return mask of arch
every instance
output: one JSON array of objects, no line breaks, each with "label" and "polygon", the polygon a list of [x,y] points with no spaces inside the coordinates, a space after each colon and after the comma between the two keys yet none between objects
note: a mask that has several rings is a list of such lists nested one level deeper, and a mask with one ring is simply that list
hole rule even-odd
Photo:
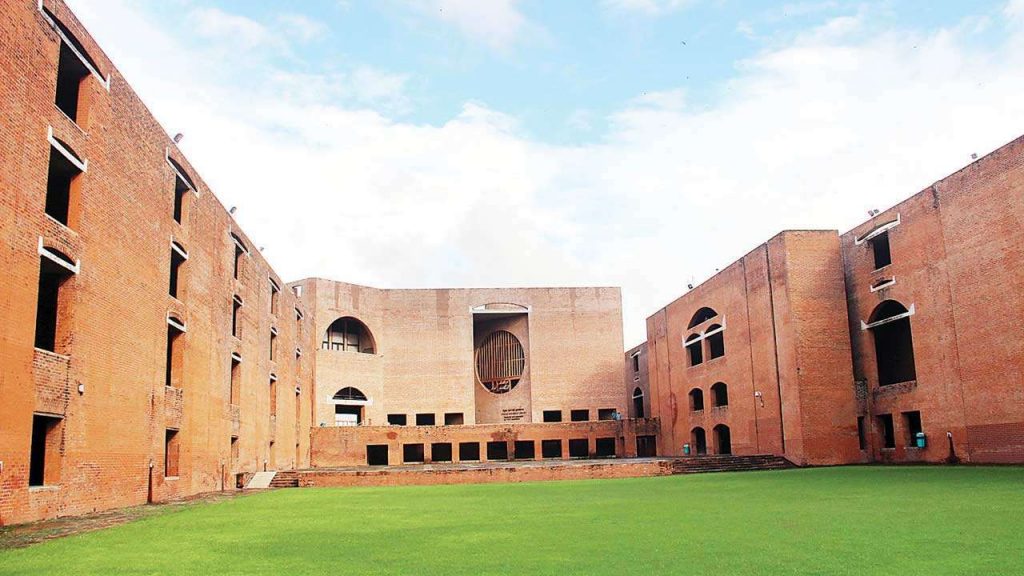
[{"label": "arch", "polygon": [[701,364],[703,361],[702,338],[699,334],[692,334],[686,338],[684,345],[688,353],[689,365],[694,366]]},{"label": "arch", "polygon": [[337,391],[332,398],[333,400],[350,401],[360,401],[364,402],[368,400],[366,395],[360,390],[354,387],[344,387]]},{"label": "arch", "polygon": [[708,353],[709,359],[713,359],[721,357],[725,355],[724,336],[724,329],[721,325],[715,324],[708,327],[705,337],[708,344]]},{"label": "arch", "polygon": [[645,418],[644,399],[644,393],[642,389],[638,387],[636,387],[633,392],[634,418]]},{"label": "arch", "polygon": [[874,341],[879,386],[883,386],[916,380],[916,372],[910,316],[912,312],[896,300],[887,300],[880,303],[870,315],[867,327],[871,330]]},{"label": "arch", "polygon": [[707,454],[707,443],[705,430],[701,427],[694,427],[691,431],[690,443],[691,445],[691,454],[702,455]]},{"label": "arch", "polygon": [[713,429],[713,435],[715,454],[724,455],[728,455],[732,453],[731,448],[731,432],[729,427],[724,424],[718,424]]},{"label": "arch", "polygon": [[718,314],[714,309],[707,307],[702,307],[696,311],[696,312],[691,319],[687,327],[688,329],[693,328],[698,325],[717,316]]},{"label": "arch", "polygon": [[476,349],[476,371],[478,380],[489,391],[496,394],[506,393],[512,390],[520,381],[525,370],[525,353],[521,343],[512,333],[504,330],[496,330],[488,335]]},{"label": "arch", "polygon": [[698,388],[694,388],[688,393],[690,412],[702,411],[704,408],[704,398],[702,389]]},{"label": "arch", "polygon": [[729,405],[727,385],[722,382],[718,382],[711,386],[712,407],[724,407]]},{"label": "arch", "polygon": [[46,6],[40,3],[41,10],[44,14],[58,30],[61,37],[75,52],[77,56],[83,60],[83,64],[89,65],[91,71],[95,73],[101,82],[106,82],[97,63],[86,50],[84,46],[67,26]]},{"label": "arch", "polygon": [[498,313],[521,312],[529,312],[529,307],[513,303],[505,302],[493,302],[476,306],[472,308],[472,312],[477,313],[482,313],[491,312]]},{"label": "arch", "polygon": [[61,139],[54,136],[53,135],[51,144],[61,152],[81,171],[85,172],[86,163],[79,154],[75,152],[73,148],[67,143]]},{"label": "arch", "polygon": [[179,178],[191,191],[196,191],[196,187],[194,181],[184,167],[173,158],[168,155],[166,158],[168,162]]},{"label": "arch", "polygon": [[346,316],[337,319],[326,329],[322,342],[322,348],[326,350],[354,352],[369,354],[376,354],[376,349],[374,337],[367,326],[358,319],[350,316]]}]

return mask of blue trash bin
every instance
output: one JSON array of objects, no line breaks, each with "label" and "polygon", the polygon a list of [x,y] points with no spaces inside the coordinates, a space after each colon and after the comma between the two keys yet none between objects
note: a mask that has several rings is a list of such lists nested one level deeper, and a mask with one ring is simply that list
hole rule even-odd
[{"label": "blue trash bin", "polygon": [[924,432],[919,432],[915,434],[915,442],[917,448],[925,448],[927,444],[926,436]]},{"label": "blue trash bin", "polygon": [[688,444],[684,444],[683,449],[683,454],[687,456],[691,455],[691,451],[690,444],[686,443]]}]

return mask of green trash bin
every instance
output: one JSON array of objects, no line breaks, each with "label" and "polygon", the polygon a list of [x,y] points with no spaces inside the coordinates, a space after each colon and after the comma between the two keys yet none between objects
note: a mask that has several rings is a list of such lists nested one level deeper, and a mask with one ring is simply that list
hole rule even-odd
[{"label": "green trash bin", "polygon": [[919,432],[915,434],[915,442],[917,448],[925,448],[927,444],[926,436],[924,432]]},{"label": "green trash bin", "polygon": [[686,443],[688,444],[684,444],[683,449],[683,454],[687,456],[691,455],[691,451],[690,444]]}]

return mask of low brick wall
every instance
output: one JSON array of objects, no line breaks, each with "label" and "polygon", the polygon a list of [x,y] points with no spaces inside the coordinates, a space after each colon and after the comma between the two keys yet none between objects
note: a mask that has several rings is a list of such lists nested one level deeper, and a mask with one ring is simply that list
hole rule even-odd
[{"label": "low brick wall", "polygon": [[299,487],[381,486],[457,484],[527,482],[564,480],[599,479],[659,476],[672,474],[669,460],[659,459],[620,460],[596,461],[592,460],[537,463],[512,463],[501,465],[492,463],[475,467],[453,466],[414,466],[371,468],[304,470],[298,472]]}]

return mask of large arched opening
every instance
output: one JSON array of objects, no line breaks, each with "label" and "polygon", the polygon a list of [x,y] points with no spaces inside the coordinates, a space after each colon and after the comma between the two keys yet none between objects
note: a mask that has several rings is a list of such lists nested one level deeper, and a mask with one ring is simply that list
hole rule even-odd
[{"label": "large arched opening", "polygon": [[892,300],[886,300],[878,305],[870,316],[868,326],[874,338],[879,385],[883,386],[916,380],[916,373],[911,325],[910,320],[911,312],[899,302]]},{"label": "large arched opening", "polygon": [[357,426],[362,424],[365,419],[365,408],[369,403],[367,396],[359,389],[352,387],[344,387],[336,392],[332,398],[332,402],[335,407],[335,426]]},{"label": "large arched opening", "polygon": [[372,354],[376,354],[376,347],[374,338],[368,327],[361,321],[353,317],[346,316],[336,320],[326,329],[322,342],[322,348],[326,350]]}]

